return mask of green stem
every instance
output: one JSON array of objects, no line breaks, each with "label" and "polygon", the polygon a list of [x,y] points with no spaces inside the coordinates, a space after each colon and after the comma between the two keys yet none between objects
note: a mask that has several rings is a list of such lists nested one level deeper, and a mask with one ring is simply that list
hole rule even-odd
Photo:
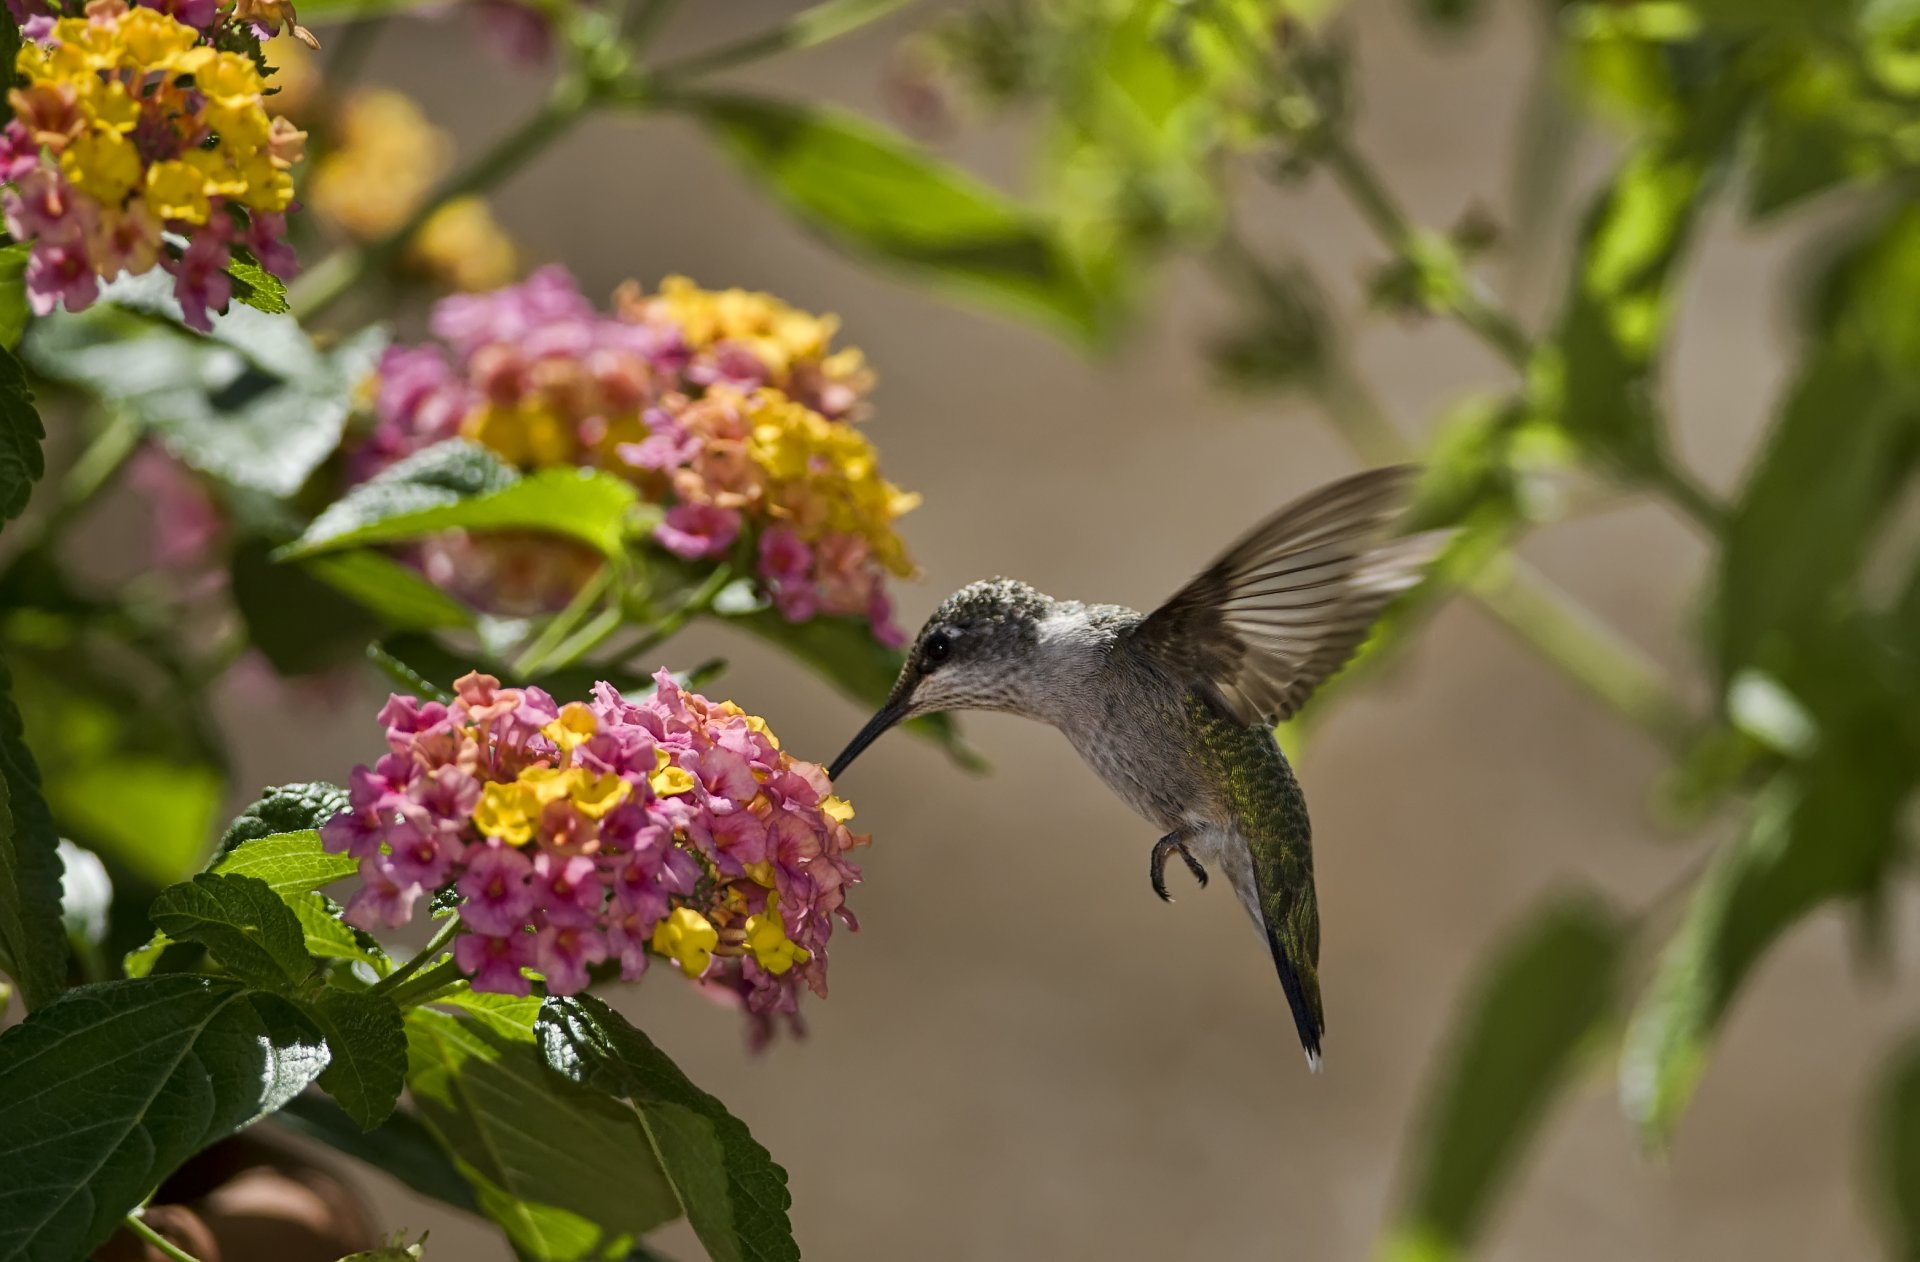
[{"label": "green stem", "polygon": [[581,589],[567,606],[549,620],[539,635],[511,664],[516,679],[524,679],[539,670],[570,635],[611,586],[613,575],[613,566],[607,563]]},{"label": "green stem", "polygon": [[676,633],[692,618],[709,610],[713,601],[734,577],[732,564],[721,563],[688,598],[658,619],[641,638],[621,651],[614,660],[614,664],[624,665],[659,645]]},{"label": "green stem", "polygon": [[423,224],[450,201],[494,187],[572,126],[594,100],[584,81],[571,75],[559,80],[544,104],[469,165],[441,185],[398,229],[368,246],[335,251],[299,279],[288,291],[292,315],[303,323],[311,321],[361,283],[370,274],[383,269],[397,259]]},{"label": "green stem", "polygon": [[197,1258],[179,1247],[144,1222],[138,1211],[125,1215],[124,1223],[133,1234],[174,1262],[200,1262]]},{"label": "green stem", "polygon": [[371,988],[373,993],[382,993],[391,995],[426,964],[439,955],[460,931],[461,927],[458,915],[451,917],[432,937],[426,945],[394,972],[378,982]]},{"label": "green stem", "polygon": [[464,981],[465,976],[454,959],[449,958],[404,985],[387,992],[388,998],[403,1009],[416,1006],[438,996],[442,992]]},{"label": "green stem", "polygon": [[648,47],[677,7],[678,0],[634,0],[621,21],[621,36],[631,53],[636,57]]},{"label": "green stem", "polygon": [[1646,472],[1647,479],[1662,491],[1669,500],[1695,522],[1708,531],[1717,534],[1726,526],[1727,512],[1691,475],[1679,467],[1665,454],[1661,454]]},{"label": "green stem", "polygon": [[[676,82],[703,76],[790,50],[815,45],[839,37],[879,19],[904,6],[909,0],[869,0],[861,5],[818,6],[802,12],[789,22],[667,65],[657,72],[657,79]],[[835,16],[822,19],[819,9],[834,8]]]}]

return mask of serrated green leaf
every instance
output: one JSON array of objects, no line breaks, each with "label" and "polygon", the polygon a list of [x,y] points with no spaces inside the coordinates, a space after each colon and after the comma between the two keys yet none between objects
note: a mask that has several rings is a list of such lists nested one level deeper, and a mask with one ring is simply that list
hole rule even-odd
[{"label": "serrated green leaf", "polygon": [[461,1001],[459,1015],[420,1007],[407,1013],[410,1094],[420,1115],[475,1192],[481,1212],[498,1224],[524,1256],[546,1260],[623,1258],[641,1235],[681,1213],[675,1194],[656,1162],[641,1122],[629,1106],[562,1078],[547,1068],[533,1034],[539,1001],[469,995]]},{"label": "serrated green leaf", "polygon": [[45,432],[19,361],[8,351],[0,351],[0,523],[16,518],[25,510],[35,483],[44,475],[45,467],[42,448]]},{"label": "serrated green leaf", "polygon": [[452,529],[480,532],[502,530],[533,531],[577,539],[610,557],[620,555],[629,531],[639,529],[640,504],[636,488],[623,479],[598,470],[579,468],[541,469],[493,492],[384,516],[374,515],[359,494],[376,483],[366,483],[321,514],[300,539],[277,554],[283,559],[304,558],[339,549],[405,541]]},{"label": "serrated green leaf", "polygon": [[1625,937],[1618,919],[1589,897],[1552,902],[1506,938],[1484,970],[1428,1099],[1406,1208],[1384,1256],[1406,1260],[1466,1257],[1484,1227],[1504,1178],[1522,1157],[1579,1054],[1612,1012]]},{"label": "serrated green leaf", "polygon": [[7,968],[30,1012],[52,1001],[67,984],[68,946],[60,915],[62,869],[58,853],[58,836],[42,793],[38,768],[25,742],[21,719],[12,696],[12,680],[5,659],[0,657],[0,951],[6,956]]},{"label": "serrated green leaf", "polygon": [[796,1262],[800,1255],[787,1214],[791,1202],[784,1171],[719,1100],[695,1086],[653,1042],[597,997],[581,995],[545,1001],[537,1028],[548,1064],[571,1080],[627,1100],[637,1108],[699,1239],[715,1262]]},{"label": "serrated green leaf", "polygon": [[1895,1262],[1920,1262],[1920,1040],[1909,1040],[1890,1058],[1869,1110],[1873,1185],[1887,1245],[1887,1257]]},{"label": "serrated green leaf", "polygon": [[321,555],[304,563],[305,571],[363,606],[390,632],[415,632],[474,626],[476,616],[471,609],[424,578],[419,572],[377,551],[363,550]]},{"label": "serrated green leaf", "polygon": [[263,881],[249,876],[204,873],[160,892],[148,913],[155,926],[175,941],[200,941],[222,965],[243,979],[276,990],[287,990],[306,980],[313,973],[313,962],[304,947],[304,934],[296,916],[276,892]]},{"label": "serrated green leaf", "polygon": [[76,988],[0,1036],[0,1258],[25,1262],[66,1262],[89,1255],[150,1192],[189,1155],[284,1105],[327,1067],[327,1053],[318,1033],[289,1003],[227,980],[192,974],[102,983]]},{"label": "serrated green leaf", "polygon": [[[286,896],[315,890],[355,874],[359,862],[347,855],[325,852],[316,830],[305,829],[243,840],[217,862],[210,870],[214,875],[247,877],[261,882],[277,895]],[[334,789],[329,785],[286,786],[274,792],[303,789]],[[292,807],[281,818],[291,820],[297,807]]]},{"label": "serrated green leaf", "polygon": [[317,893],[282,895],[301,924],[306,951],[317,958],[363,963],[383,977],[392,971],[392,962],[373,936],[344,923],[340,918],[342,907],[333,900]]},{"label": "serrated green leaf", "polygon": [[421,1195],[471,1213],[480,1213],[472,1189],[416,1115],[402,1105],[374,1130],[363,1133],[342,1108],[329,1099],[311,1091],[295,1097],[273,1120],[276,1124],[330,1146],[352,1158],[372,1165]]},{"label": "serrated green leaf", "polygon": [[1105,336],[1110,318],[1053,227],[1040,217],[889,130],[846,111],[745,96],[682,93],[668,102],[701,120],[746,171],[804,224],[845,248],[897,266],[939,288],[1028,316],[1088,342]]},{"label": "serrated green leaf", "polygon": [[[0,347],[11,353],[16,350],[30,318],[30,314],[24,274],[31,251],[31,242],[14,242],[0,247]],[[6,48],[4,38],[0,40],[0,64],[13,65],[12,54]],[[10,112],[10,107],[3,107],[0,112]]]},{"label": "serrated green leaf", "polygon": [[332,541],[336,548],[349,546],[340,539],[372,525],[449,508],[513,485],[520,475],[484,446],[461,439],[451,439],[412,454],[350,490],[343,498],[328,507],[295,545],[283,551],[288,555],[314,550],[315,541]]},{"label": "serrated green leaf", "polygon": [[286,314],[290,311],[285,283],[262,267],[252,253],[244,247],[235,245],[232,249],[227,273],[232,283],[232,299],[261,312],[272,315]]},{"label": "serrated green leaf", "polygon": [[[723,622],[743,627],[788,652],[853,699],[870,708],[885,702],[905,661],[903,654],[878,643],[864,620],[822,616],[792,624],[772,609],[721,618]],[[971,771],[983,771],[988,765],[983,757],[964,740],[951,714],[943,713],[914,718],[902,727],[938,744],[958,765]]]},{"label": "serrated green leaf", "polygon": [[[266,877],[265,873],[226,867],[226,860],[238,846],[268,838],[282,839],[278,848],[256,848],[249,853],[262,858],[271,855],[321,854],[316,830],[349,805],[346,791],[328,782],[309,782],[265,788],[260,798],[241,812],[223,834],[216,853],[220,863],[214,871],[233,870]],[[326,860],[335,863],[343,861],[336,855]],[[288,834],[304,834],[296,842]]]},{"label": "serrated green leaf", "polygon": [[407,1041],[401,1011],[387,996],[370,992],[326,989],[301,1007],[324,1035],[330,1052],[328,1068],[319,1076],[319,1085],[337,1100],[362,1130],[374,1130],[392,1113],[407,1079]]}]

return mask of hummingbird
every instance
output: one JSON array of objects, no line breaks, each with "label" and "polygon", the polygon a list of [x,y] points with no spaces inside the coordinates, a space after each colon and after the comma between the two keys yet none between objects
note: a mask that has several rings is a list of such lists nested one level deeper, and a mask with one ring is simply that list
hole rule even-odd
[{"label": "hummingbird", "polygon": [[1203,888],[1211,865],[1225,877],[1267,944],[1311,1070],[1319,1069],[1324,1021],[1318,973],[1320,926],[1312,871],[1311,828],[1302,789],[1272,732],[1350,658],[1394,596],[1416,585],[1452,532],[1395,534],[1419,470],[1396,465],[1348,476],[1298,500],[1259,522],[1156,610],[1147,614],[1118,605],[1058,600],[1018,581],[999,577],[966,585],[942,602],[918,633],[887,699],[828,769],[836,782],[854,759],[888,729],[917,715],[965,709],[1011,712],[1055,726],[1111,789],[1163,834],[1150,850],[1150,880],[1155,894],[1170,902],[1164,867],[1176,854]]}]

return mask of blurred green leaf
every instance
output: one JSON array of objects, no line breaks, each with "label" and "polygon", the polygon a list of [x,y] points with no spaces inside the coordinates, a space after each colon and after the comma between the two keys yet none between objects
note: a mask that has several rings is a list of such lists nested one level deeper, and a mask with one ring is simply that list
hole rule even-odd
[{"label": "blurred green leaf", "polygon": [[920,276],[938,288],[1009,309],[1091,342],[1103,338],[1109,316],[1088,286],[1053,227],[1028,210],[887,129],[845,111],[743,96],[690,94],[673,97],[671,103],[696,115],[757,181],[802,222],[838,244]]},{"label": "blurred green leaf", "polygon": [[301,1008],[325,1036],[331,1059],[319,1078],[319,1086],[335,1098],[363,1130],[374,1130],[391,1114],[405,1085],[407,1070],[407,1043],[401,1011],[385,994],[325,989]]},{"label": "blurred green leaf", "polygon": [[299,565],[278,563],[271,558],[272,546],[255,538],[236,546],[230,565],[230,588],[234,606],[245,625],[249,643],[264,655],[280,676],[313,675],[358,659],[365,644],[379,632],[381,624],[365,606]]},{"label": "blurred green leaf", "polygon": [[475,612],[424,578],[418,571],[374,550],[323,554],[304,563],[306,572],[356,601],[391,631],[402,632],[471,627],[475,621]]},{"label": "blurred green leaf", "polygon": [[1487,966],[1455,1032],[1445,1066],[1429,1095],[1407,1210],[1384,1254],[1388,1258],[1427,1262],[1466,1257],[1482,1231],[1502,1185],[1528,1147],[1581,1052],[1612,1013],[1624,940],[1622,924],[1603,906],[1587,896],[1554,900],[1508,936]]},{"label": "blurred green leaf", "polygon": [[332,1147],[347,1156],[372,1165],[419,1194],[471,1213],[480,1213],[472,1189],[415,1114],[402,1105],[373,1130],[365,1133],[334,1101],[310,1091],[294,1097],[273,1119],[276,1124]]},{"label": "blurred green leaf", "polygon": [[58,854],[59,839],[42,792],[38,767],[25,742],[22,721],[12,695],[12,680],[6,660],[0,657],[0,955],[30,1012],[50,1002],[66,985],[69,952],[61,918],[62,867]]},{"label": "blurred green leaf", "polygon": [[[823,616],[792,624],[775,610],[767,609],[723,617],[719,620],[745,628],[796,657],[854,700],[874,709],[885,702],[905,662],[904,653],[879,644],[865,620]],[[988,769],[985,759],[964,740],[950,714],[942,713],[916,718],[903,725],[903,730],[913,731],[939,745],[959,765],[974,772]]]},{"label": "blurred green leaf", "polygon": [[34,484],[44,475],[45,467],[42,448],[45,432],[19,361],[8,350],[0,352],[0,523],[16,518],[25,510]]},{"label": "blurred green leaf", "polygon": [[1872,1154],[1872,1179],[1887,1241],[1887,1257],[1894,1262],[1920,1262],[1920,1040],[1909,1039],[1890,1059],[1868,1112]]},{"label": "blurred green leaf", "polygon": [[547,1063],[570,1080],[632,1102],[704,1248],[716,1262],[798,1262],[800,1255],[787,1214],[791,1202],[784,1171],[719,1100],[694,1085],[646,1036],[598,998],[584,995],[546,1000],[537,1026]]},{"label": "blurred green leaf", "polygon": [[[25,281],[25,271],[31,250],[31,242],[14,242],[0,247],[0,347],[10,353],[16,350],[30,318]],[[0,57],[10,57],[4,39],[0,39]],[[10,59],[1,64],[13,65]],[[11,112],[9,107],[0,112]]]},{"label": "blurred green leaf", "polygon": [[480,1212],[497,1223],[522,1255],[543,1260],[622,1259],[643,1233],[680,1215],[680,1206],[636,1114],[628,1105],[567,1081],[546,1066],[533,1033],[541,1001],[466,995],[458,1000],[459,1014],[418,1007],[406,1014],[410,1092],[419,1114],[475,1192]]},{"label": "blurred green leaf", "polygon": [[284,1105],[327,1067],[327,1050],[314,1028],[287,1002],[221,978],[183,975],[110,982],[76,988],[0,1036],[0,1221],[0,1257],[28,1262],[66,1262],[88,1256],[153,1189],[191,1154]]},{"label": "blurred green leaf", "polygon": [[168,283],[157,286],[143,277],[108,285],[102,302],[80,314],[61,314],[36,321],[25,341],[25,358],[36,371],[119,404],[153,430],[181,462],[239,488],[277,498],[291,497],[338,447],[360,381],[367,375],[385,344],[385,331],[372,328],[322,353],[291,318],[239,307],[215,318],[212,336],[197,335],[178,326]]},{"label": "blurred green leaf", "polygon": [[529,530],[576,538],[612,558],[621,554],[627,534],[647,528],[643,516],[658,509],[641,505],[635,487],[621,478],[593,469],[549,468],[521,478],[481,446],[453,439],[419,452],[353,489],[319,515],[299,540],[275,553],[277,560],[304,558],[348,548],[404,541],[447,530]]},{"label": "blurred green leaf", "polygon": [[[290,854],[292,841],[278,834],[307,834],[299,840],[303,846],[310,841],[314,853],[320,848],[314,830],[347,806],[347,792],[325,781],[274,786],[263,790],[260,798],[242,811],[223,833],[216,853],[221,862],[215,871],[239,871],[273,880],[267,873],[229,866],[241,860],[227,857],[240,845],[272,837]],[[254,847],[248,855],[264,855],[276,852],[270,847]],[[336,855],[327,861],[342,862]]]},{"label": "blurred green leaf", "polygon": [[253,877],[204,873],[162,891],[148,912],[155,927],[175,941],[202,942],[220,963],[240,978],[272,990],[287,991],[307,979],[315,967],[304,946],[304,933],[295,915],[278,894],[263,881]]},{"label": "blurred green leaf", "polygon": [[443,699],[450,697],[449,686],[461,676],[477,669],[517,686],[539,686],[559,700],[586,699],[595,683],[604,679],[623,693],[649,693],[652,689],[651,679],[628,668],[589,661],[519,679],[506,663],[495,661],[482,654],[452,650],[431,637],[417,634],[393,637],[374,647],[393,664],[387,668],[398,686],[420,689],[415,695]]}]

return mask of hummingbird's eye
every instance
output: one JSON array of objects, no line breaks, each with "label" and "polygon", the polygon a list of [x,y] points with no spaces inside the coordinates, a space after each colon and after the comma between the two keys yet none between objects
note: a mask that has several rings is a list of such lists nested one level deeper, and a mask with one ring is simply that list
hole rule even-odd
[{"label": "hummingbird's eye", "polygon": [[921,657],[923,670],[929,670],[947,660],[951,651],[951,641],[945,632],[935,632],[926,639],[922,646]]}]

